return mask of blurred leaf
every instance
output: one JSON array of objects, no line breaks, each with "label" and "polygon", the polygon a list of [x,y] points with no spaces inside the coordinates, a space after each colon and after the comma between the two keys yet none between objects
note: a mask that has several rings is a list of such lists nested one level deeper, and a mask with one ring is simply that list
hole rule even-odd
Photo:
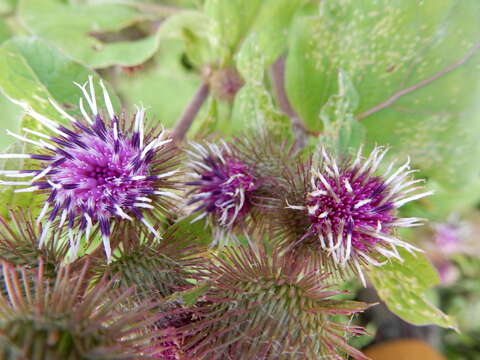
[{"label": "blurred leaf", "polygon": [[400,255],[405,261],[401,262],[395,259],[391,260],[385,265],[378,267],[372,267],[369,271],[369,277],[379,296],[385,303],[391,311],[406,321],[416,325],[435,324],[439,326],[456,329],[456,325],[455,320],[443,313],[427,300],[425,293],[432,287],[439,284],[440,280],[437,272],[423,254],[419,253],[413,255],[403,249],[399,249]]},{"label": "blurred leaf", "polygon": [[[28,105],[37,112],[53,120],[64,121],[47,100],[51,97],[75,115],[80,114],[77,103],[82,93],[72,82],[84,83],[91,74],[96,81],[96,92],[98,101],[103,102],[103,97],[98,82],[99,76],[82,65],[66,57],[56,49],[43,40],[35,38],[15,38],[6,42],[0,48],[0,90],[12,101],[23,106]],[[118,108],[118,100],[112,91],[110,93],[114,106]]]},{"label": "blurred leaf", "polygon": [[226,49],[225,57],[229,57],[233,55],[241,42],[246,36],[255,19],[262,4],[262,0],[206,0],[204,8],[206,14],[216,21],[216,30],[220,47]]},{"label": "blurred leaf", "polygon": [[11,31],[8,26],[4,19],[0,18],[0,43],[2,43],[8,39],[12,34]]},{"label": "blurred leaf", "polygon": [[[428,181],[428,190],[432,190],[435,191],[434,196],[429,197],[429,202],[430,206],[423,210],[426,212],[419,216],[425,217],[439,221],[443,221],[452,213],[461,213],[469,210],[476,206],[480,201],[480,179],[476,178],[475,180],[467,185],[453,189],[444,186],[432,180]],[[418,216],[417,214],[412,214],[412,216]]]},{"label": "blurred leaf", "polygon": [[[316,17],[304,17],[296,20],[291,31],[291,41],[286,63],[285,76],[285,84],[289,99],[293,106],[308,128],[313,131],[317,131],[321,129],[321,123],[318,116],[321,108],[326,102],[331,94],[335,94],[336,91],[332,91],[322,96],[321,94],[326,84],[323,80],[323,74],[316,67],[316,60],[312,55],[318,51],[315,47],[315,43],[312,39],[313,32],[312,28],[320,22],[321,20]],[[338,69],[334,69],[334,74],[338,74]]]},{"label": "blurred leaf", "polygon": [[18,0],[0,0],[0,15],[5,14],[7,14],[13,12],[18,2]]},{"label": "blurred leaf", "polygon": [[196,120],[192,125],[191,129],[191,133],[200,138],[205,138],[210,134],[215,131],[218,125],[220,116],[220,112],[222,109],[222,104],[219,104],[218,100],[213,97],[210,97],[204,107],[199,113]]},{"label": "blurred leaf", "polygon": [[231,0],[227,1],[221,0],[207,0],[205,6],[206,14],[216,21],[217,36],[221,48],[226,50],[221,57],[221,62],[224,66],[236,52],[249,51],[250,41],[260,48],[265,60],[265,66],[269,66],[286,48],[288,28],[298,9],[308,1],[304,0]]},{"label": "blurred leaf", "polygon": [[329,145],[331,149],[337,151],[340,155],[349,152],[355,152],[361,145],[364,141],[365,135],[365,129],[358,121],[354,119],[353,114],[358,106],[359,101],[358,94],[348,75],[343,70],[339,70],[338,75],[338,94],[331,95],[327,102],[322,108],[320,112],[320,118],[323,123],[324,130],[321,136],[320,144],[325,144]]},{"label": "blurred leaf", "polygon": [[254,42],[254,45],[259,47],[265,62],[265,67],[270,65],[286,50],[287,39],[289,27],[298,9],[306,3],[306,0],[265,0],[262,4],[257,16],[250,30],[250,34],[240,48],[239,53],[246,51],[252,46],[249,42]]},{"label": "blurred leaf", "polygon": [[340,67],[349,74],[360,96],[360,102],[356,114],[366,126],[369,141],[389,144],[402,155],[409,154],[426,173],[444,184],[459,184],[469,181],[480,169],[480,162],[475,160],[480,153],[480,146],[476,138],[480,128],[478,99],[480,86],[478,69],[480,58],[479,30],[480,2],[473,0],[427,0],[420,2],[412,0],[397,1],[383,0],[368,3],[351,0],[321,2],[319,16],[305,17],[296,21],[291,38],[291,46],[287,63],[287,90],[293,105],[311,131],[321,130],[318,114],[331,95],[337,92],[336,73]]},{"label": "blurred leaf", "polygon": [[77,5],[69,5],[56,0],[20,0],[19,15],[27,27],[35,34],[49,40],[70,56],[94,68],[103,68],[114,65],[133,66],[144,62],[156,52],[159,40],[159,33],[131,41],[124,40],[108,42],[101,42],[101,37],[121,30],[148,19],[147,15],[143,14],[131,7],[119,4]]},{"label": "blurred leaf", "polygon": [[[19,127],[20,120],[22,109],[18,106],[9,101],[4,95],[0,93],[0,112],[2,115],[2,129],[9,129],[13,131],[17,131]],[[12,145],[15,141],[15,139],[8,135],[4,130],[0,132],[0,152],[4,150],[8,146]]]},{"label": "blurred leaf", "polygon": [[213,30],[214,24],[211,18],[200,12],[190,11],[183,11],[166,19],[159,29],[159,36],[161,41],[168,39],[180,39],[184,43],[187,56],[195,65],[199,67],[212,62],[219,56],[218,49],[215,49],[213,43],[215,39],[211,39],[211,34]]},{"label": "blurred leaf", "polygon": [[131,75],[124,73],[117,74],[116,87],[125,100],[125,104],[132,110],[134,104],[142,104],[149,108],[147,115],[150,122],[153,118],[155,126],[161,124],[166,127],[170,127],[177,122],[188,103],[195,92],[201,81],[199,77],[196,73],[188,71],[182,63],[183,46],[180,40],[165,40],[160,46],[158,55],[154,57],[151,64],[135,72]]},{"label": "blurred leaf", "polygon": [[[41,210],[33,205],[38,205],[39,195],[31,192],[15,193],[15,187],[13,186],[0,185],[0,202],[2,205],[0,208],[0,215],[6,218],[8,217],[8,210],[19,207],[24,208],[31,208],[34,216]],[[18,170],[30,167],[32,160],[28,159],[0,159],[0,170]],[[29,146],[23,143],[19,143],[17,142],[8,147],[5,151],[5,153],[28,153]]]},{"label": "blurred leaf", "polygon": [[265,84],[265,58],[260,48],[252,37],[253,40],[245,44],[237,58],[237,67],[245,82],[244,86],[237,94],[234,104],[231,127],[231,131],[241,131],[247,128],[267,128],[284,134],[288,133],[290,126],[288,118],[284,115],[275,107],[272,97]]}]

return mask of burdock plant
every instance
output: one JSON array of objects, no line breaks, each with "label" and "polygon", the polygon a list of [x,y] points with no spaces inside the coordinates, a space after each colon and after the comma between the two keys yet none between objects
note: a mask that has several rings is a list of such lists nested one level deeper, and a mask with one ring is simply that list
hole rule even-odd
[{"label": "burdock plant", "polygon": [[203,304],[195,309],[199,319],[192,324],[183,326],[178,329],[184,340],[184,350],[190,359],[313,359],[324,358],[343,359],[347,354],[357,359],[367,359],[359,351],[348,346],[346,336],[364,334],[364,330],[359,327],[335,321],[331,315],[351,315],[364,310],[369,306],[360,302],[332,299],[332,297],[342,293],[325,282],[329,275],[316,270],[311,271],[289,254],[281,254],[275,249],[270,256],[263,246],[231,248],[214,257],[210,264],[203,267],[200,278],[208,284],[208,290],[202,298]]},{"label": "burdock plant", "polygon": [[43,263],[38,272],[31,272],[24,267],[16,268],[3,262],[1,287],[6,291],[6,296],[0,296],[0,358],[7,360],[26,359],[51,360],[104,359],[150,359],[151,341],[154,337],[154,332],[146,332],[153,319],[149,314],[150,306],[139,305],[134,309],[124,312],[118,311],[117,304],[130,295],[131,291],[120,293],[112,291],[112,283],[104,279],[92,287],[86,286],[87,265],[78,273],[72,273],[68,267],[60,268],[53,286],[44,280]]},{"label": "burdock plant", "polygon": [[46,194],[47,198],[37,221],[45,218],[43,231],[39,239],[40,247],[44,243],[48,230],[54,225],[60,227],[67,225],[71,247],[76,254],[82,235],[88,241],[94,226],[99,226],[107,259],[111,260],[110,236],[112,225],[119,221],[137,221],[143,223],[155,236],[159,236],[151,221],[156,219],[159,213],[172,208],[172,200],[176,198],[175,193],[171,191],[175,182],[173,177],[176,172],[177,156],[176,150],[164,130],[144,129],[145,108],[139,109],[132,118],[115,113],[108,92],[101,81],[106,110],[104,114],[98,105],[92,77],[87,84],[79,86],[88,105],[85,110],[83,99],[78,100],[83,117],[77,119],[68,114],[51,99],[51,103],[66,120],[70,121],[72,127],[65,127],[28,108],[26,112],[39,122],[51,135],[24,128],[25,132],[38,138],[35,140],[26,136],[10,133],[14,137],[38,147],[38,152],[31,154],[1,154],[0,158],[25,158],[38,161],[38,166],[31,169],[7,170],[2,172],[4,176],[30,179],[26,181],[0,181],[4,185],[27,186],[14,191],[23,192],[38,192]]},{"label": "burdock plant", "polygon": [[277,208],[273,212],[273,225],[278,243],[284,250],[296,252],[302,259],[313,263],[314,267],[325,266],[334,271],[350,269],[359,275],[365,285],[362,268],[370,265],[381,266],[384,258],[396,258],[401,260],[397,247],[401,247],[411,252],[420,250],[397,237],[396,230],[403,227],[411,227],[421,225],[421,218],[401,218],[397,211],[403,204],[431,195],[432,191],[422,191],[421,179],[415,179],[411,176],[416,170],[410,170],[410,160],[400,166],[395,166],[395,162],[390,163],[386,171],[379,171],[381,162],[388,150],[377,146],[366,159],[362,157],[362,149],[357,153],[356,157],[347,157],[339,161],[323,148],[319,164],[315,167],[309,162],[299,167],[298,171],[287,173],[285,181],[272,191],[272,197],[276,199]]},{"label": "burdock plant", "polygon": [[[443,223],[445,214],[460,212],[463,217],[480,209],[478,118],[480,87],[480,0],[461,1],[254,0],[0,0],[0,113],[9,138],[0,138],[0,148],[16,142],[0,155],[0,269],[0,348],[0,360],[112,359],[215,360],[335,360],[365,359],[360,350],[368,341],[355,316],[364,309],[362,285],[372,287],[391,312],[412,324],[456,328],[456,322],[428,300],[438,281],[428,245],[422,253],[418,227],[427,218]],[[443,231],[440,245],[456,245],[451,231]],[[366,328],[382,330],[366,315]],[[357,294],[343,294],[344,288],[359,290]]]}]

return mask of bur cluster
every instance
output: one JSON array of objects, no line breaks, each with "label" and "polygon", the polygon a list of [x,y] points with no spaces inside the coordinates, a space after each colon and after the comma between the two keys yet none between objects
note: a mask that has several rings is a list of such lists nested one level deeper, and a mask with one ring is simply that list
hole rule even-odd
[{"label": "bur cluster", "polygon": [[21,168],[0,171],[0,185],[15,186],[15,192],[29,192],[42,207],[28,211],[11,211],[8,217],[0,217],[0,259],[3,265],[0,280],[0,358],[13,359],[19,354],[44,360],[81,359],[255,360],[368,359],[348,343],[351,337],[366,335],[366,330],[356,324],[354,317],[372,305],[347,299],[348,291],[339,290],[338,282],[348,278],[367,286],[366,271],[373,266],[379,269],[388,261],[402,260],[401,251],[422,251],[400,237],[398,229],[419,226],[422,219],[401,216],[401,206],[432,194],[424,189],[409,160],[399,164],[388,157],[388,148],[380,147],[354,153],[332,151],[328,146],[300,149],[295,143],[263,130],[226,141],[213,139],[178,143],[166,128],[150,125],[143,106],[131,115],[116,110],[116,102],[102,82],[97,86],[91,77],[80,89],[77,115],[73,115],[51,99],[50,104],[59,114],[52,120],[29,107],[24,110],[39,123],[36,130],[25,128],[23,134],[9,134],[29,145],[32,153],[0,154],[1,159],[29,159]]}]

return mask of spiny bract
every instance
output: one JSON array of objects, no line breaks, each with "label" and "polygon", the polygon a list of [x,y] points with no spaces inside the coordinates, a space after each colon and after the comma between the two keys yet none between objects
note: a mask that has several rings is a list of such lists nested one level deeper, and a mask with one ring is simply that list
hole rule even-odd
[{"label": "spiny bract", "polygon": [[357,359],[367,359],[361,353],[347,344],[344,336],[363,334],[364,330],[358,327],[334,321],[331,314],[351,315],[364,310],[368,305],[364,303],[352,301],[334,300],[330,298],[343,292],[334,289],[324,281],[330,274],[306,270],[304,264],[296,262],[294,257],[279,254],[275,249],[272,255],[268,255],[265,248],[240,247],[227,250],[215,257],[212,262],[204,267],[200,277],[208,285],[202,302],[194,308],[198,320],[177,330],[184,339],[184,352],[194,359],[239,359],[253,359],[257,360],[278,359],[317,359],[323,356],[341,360],[346,353]]},{"label": "spiny bract", "polygon": [[69,248],[66,242],[55,241],[62,236],[61,230],[52,232],[51,236],[43,247],[39,248],[37,243],[41,229],[40,225],[36,224],[30,212],[17,211],[9,210],[9,218],[0,217],[0,260],[6,261],[15,266],[24,266],[30,269],[34,269],[38,268],[40,262],[43,262],[45,270],[43,275],[54,280],[57,270],[67,258]]},{"label": "spiny bract", "polygon": [[[141,229],[128,228],[118,232],[122,238],[122,244],[113,255],[111,263],[107,264],[101,259],[96,259],[92,267],[93,279],[100,279],[105,272],[111,274],[115,280],[115,286],[123,290],[135,286],[135,292],[128,301],[134,303],[151,299],[157,300],[168,297],[177,291],[184,290],[192,286],[188,279],[199,264],[204,261],[201,247],[194,245],[196,237],[192,235],[180,232],[175,226],[171,226],[162,233],[162,240],[150,237],[148,232]],[[115,237],[111,240],[115,241]]]}]

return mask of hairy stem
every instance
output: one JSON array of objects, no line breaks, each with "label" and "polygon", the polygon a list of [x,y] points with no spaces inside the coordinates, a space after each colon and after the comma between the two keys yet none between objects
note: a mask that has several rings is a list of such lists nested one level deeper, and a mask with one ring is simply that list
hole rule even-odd
[{"label": "hairy stem", "polygon": [[204,81],[195,94],[192,100],[173,129],[172,136],[173,139],[178,142],[182,141],[187,133],[200,109],[207,98],[209,93],[209,84]]},{"label": "hairy stem", "polygon": [[467,54],[456,62],[448,66],[444,69],[436,73],[430,77],[419,82],[407,88],[401,90],[397,92],[384,102],[364,112],[357,115],[356,118],[357,120],[361,120],[391,105],[396,102],[399,98],[412,92],[416,90],[421,87],[425,86],[436,80],[446,74],[452,71],[466,63],[476,52],[480,50],[480,43],[477,43]]},{"label": "hairy stem", "polygon": [[279,106],[283,113],[289,117],[292,125],[292,128],[296,138],[296,147],[300,149],[305,147],[308,142],[308,132],[305,127],[303,122],[293,108],[288,98],[285,87],[285,57],[282,55],[273,63],[270,70],[274,92]]}]

